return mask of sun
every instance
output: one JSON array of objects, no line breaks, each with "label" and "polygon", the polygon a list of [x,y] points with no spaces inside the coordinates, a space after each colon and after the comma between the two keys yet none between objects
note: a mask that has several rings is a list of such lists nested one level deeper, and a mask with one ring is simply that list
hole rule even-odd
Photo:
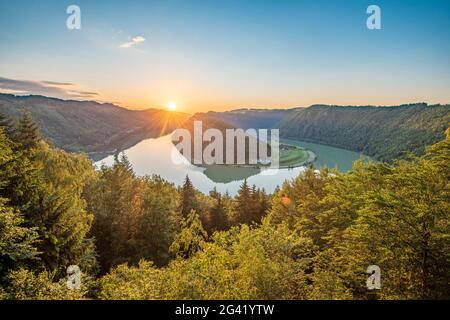
[{"label": "sun", "polygon": [[178,108],[177,107],[176,103],[172,102],[169,102],[167,106],[168,110],[173,111],[174,111]]}]

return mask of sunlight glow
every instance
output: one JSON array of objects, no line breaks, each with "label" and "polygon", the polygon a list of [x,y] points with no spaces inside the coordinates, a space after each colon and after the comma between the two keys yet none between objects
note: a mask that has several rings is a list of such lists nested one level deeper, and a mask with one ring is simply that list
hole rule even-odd
[{"label": "sunlight glow", "polygon": [[167,107],[168,107],[168,110],[173,111],[174,111],[178,108],[177,107],[176,103],[172,102],[170,102]]}]

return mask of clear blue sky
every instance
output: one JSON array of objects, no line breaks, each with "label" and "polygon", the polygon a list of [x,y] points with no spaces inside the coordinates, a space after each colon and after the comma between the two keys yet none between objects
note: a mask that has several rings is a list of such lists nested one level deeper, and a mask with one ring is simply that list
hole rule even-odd
[{"label": "clear blue sky", "polygon": [[[344,104],[396,104],[423,101],[431,103],[450,103],[450,0],[334,1],[243,0],[77,1],[8,1],[0,0],[0,92],[32,93],[110,101],[132,108],[163,107],[172,100],[183,111],[223,110],[242,107],[283,107],[306,106],[315,103]],[[366,28],[366,9],[371,3],[380,6],[382,15],[382,30],[371,31]],[[68,30],[65,25],[68,16],[65,11],[71,3],[81,7],[82,30]]]}]

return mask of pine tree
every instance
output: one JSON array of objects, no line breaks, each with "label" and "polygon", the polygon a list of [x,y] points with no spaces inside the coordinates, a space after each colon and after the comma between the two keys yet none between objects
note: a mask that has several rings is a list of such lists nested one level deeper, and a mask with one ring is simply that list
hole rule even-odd
[{"label": "pine tree", "polygon": [[179,230],[180,226],[180,215],[178,211],[178,198],[172,195],[177,193],[175,186],[158,176],[155,176],[151,178],[145,177],[145,187],[142,205],[142,214],[139,220],[139,229],[140,231],[136,240],[136,245],[139,249],[135,261],[143,259],[149,260],[160,266],[165,264],[170,260],[169,248],[173,241],[176,234]]},{"label": "pine tree", "polygon": [[187,217],[191,210],[199,210],[199,205],[196,197],[194,188],[188,176],[186,176],[182,189],[181,196],[181,211],[182,217]]},{"label": "pine tree", "polygon": [[218,192],[216,187],[215,187],[209,192],[209,196],[214,199],[218,199],[216,198],[221,197],[220,193]]},{"label": "pine tree", "polygon": [[111,266],[117,264],[132,260],[139,254],[139,249],[136,245],[136,240],[140,231],[140,226],[139,222],[141,217],[144,185],[140,180],[136,178],[126,157],[122,155],[116,162],[112,168],[103,168],[101,174],[100,178],[97,183],[90,187],[92,189],[86,196],[88,199],[88,210],[95,213],[93,233],[96,237],[96,242],[98,250],[100,254],[100,261],[103,271],[107,271]]},{"label": "pine tree", "polygon": [[23,216],[16,210],[6,205],[5,206],[6,199],[0,197],[0,288],[3,281],[4,276],[9,272],[17,269],[21,267],[26,267],[28,263],[38,258],[39,253],[36,248],[38,236],[35,228],[30,228],[25,226]]},{"label": "pine tree", "polygon": [[256,218],[255,216],[255,221],[259,222],[258,223],[262,221],[263,217],[266,216],[270,208],[269,200],[267,195],[264,189],[260,189],[258,188],[257,192],[256,203],[257,209],[258,207]]},{"label": "pine tree", "polygon": [[30,112],[26,111],[22,115],[18,122],[15,130],[13,135],[14,139],[18,146],[19,150],[28,152],[36,147],[41,138],[38,125],[33,120]]},{"label": "pine tree", "polygon": [[20,211],[24,220],[22,225],[35,229],[40,237],[35,246],[40,253],[39,259],[30,262],[34,268],[44,268],[58,276],[65,275],[65,269],[70,264],[78,264],[86,273],[95,263],[95,255],[93,251],[93,242],[86,237],[92,221],[92,215],[85,211],[85,202],[81,199],[81,195],[87,175],[93,174],[92,163],[83,156],[70,155],[61,150],[52,149],[46,143],[40,143],[30,150],[11,150],[14,146],[4,134],[0,131],[0,144],[3,148],[0,152],[0,197],[7,199],[7,205],[16,211]]},{"label": "pine tree", "polygon": [[8,205],[15,207],[25,214],[27,210],[38,198],[40,179],[39,170],[35,161],[31,158],[31,154],[25,150],[17,150],[17,143],[14,143],[0,128],[0,196],[4,198],[8,199]]},{"label": "pine tree", "polygon": [[36,166],[38,169],[39,179],[37,184],[38,196],[30,202],[30,206],[24,211],[27,223],[37,227],[40,238],[38,249],[42,252],[41,259],[46,269],[58,277],[65,276],[67,265],[76,264],[86,273],[96,272],[97,263],[93,240],[87,236],[93,221],[93,215],[86,210],[86,202],[81,198],[87,180],[95,174],[90,160],[86,156],[69,154],[59,149],[54,149],[43,143],[39,147],[35,157]]},{"label": "pine tree", "polygon": [[5,134],[9,137],[11,137],[13,132],[14,124],[13,120],[9,117],[6,115],[2,113],[0,113],[0,129],[3,129]]},{"label": "pine tree", "polygon": [[120,156],[120,161],[119,161],[121,166],[129,173],[133,175],[135,175],[134,174],[133,170],[132,165],[125,153],[122,153],[121,158]]},{"label": "pine tree", "polygon": [[170,252],[179,257],[188,258],[190,257],[203,248],[208,236],[202,225],[199,215],[192,209],[187,216],[182,222],[182,228],[180,233],[176,235],[175,239],[170,248]]},{"label": "pine tree", "polygon": [[2,191],[7,187],[11,179],[14,174],[14,168],[16,164],[16,158],[13,151],[13,144],[11,140],[7,137],[3,129],[0,127],[0,194],[6,195]]},{"label": "pine tree", "polygon": [[223,231],[228,229],[228,219],[226,214],[226,210],[223,203],[221,194],[217,192],[216,187],[210,192],[210,196],[215,200],[215,204],[211,210],[209,214],[208,224],[209,228],[208,233],[210,234],[215,231]]},{"label": "pine tree", "polygon": [[251,224],[253,221],[252,213],[253,209],[252,202],[252,194],[251,190],[248,185],[246,178],[239,189],[238,194],[236,198],[235,217],[235,224]]}]

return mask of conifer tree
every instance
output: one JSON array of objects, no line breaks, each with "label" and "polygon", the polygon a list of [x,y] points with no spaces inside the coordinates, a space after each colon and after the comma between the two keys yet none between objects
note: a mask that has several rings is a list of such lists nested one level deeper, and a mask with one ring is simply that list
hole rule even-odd
[{"label": "conifer tree", "polygon": [[188,258],[203,248],[208,237],[207,233],[204,229],[201,222],[199,215],[193,210],[191,210],[187,217],[182,221],[182,228],[179,234],[177,234],[170,248],[170,252],[175,255],[179,257]]},{"label": "conifer tree", "polygon": [[191,210],[199,210],[199,205],[196,197],[194,188],[188,176],[186,176],[185,180],[182,187],[181,196],[181,210],[182,217],[187,217]]},{"label": "conifer tree", "polygon": [[179,230],[181,217],[178,209],[179,198],[173,196],[177,192],[175,186],[158,176],[150,178],[145,178],[144,194],[142,204],[142,213],[138,223],[139,231],[136,241],[136,245],[138,249],[138,255],[135,260],[145,259],[152,261],[157,265],[164,265],[170,260],[169,248],[173,241],[176,234]]},{"label": "conifer tree", "polygon": [[96,214],[92,233],[95,235],[97,247],[100,254],[100,261],[103,271],[106,271],[113,265],[128,261],[137,256],[139,250],[136,246],[136,240],[139,233],[139,221],[142,211],[143,183],[136,178],[128,161],[125,155],[120,158],[116,157],[116,162],[111,168],[103,167],[101,172],[100,179],[92,186],[90,186],[90,192],[86,196],[88,200],[88,209]]},{"label": "conifer tree", "polygon": [[0,113],[0,128],[3,129],[5,134],[9,137],[11,137],[13,132],[14,124],[13,120],[8,116],[2,113]]},{"label": "conifer tree", "polygon": [[209,232],[210,234],[215,231],[222,231],[228,229],[228,219],[226,214],[226,210],[223,203],[221,194],[217,192],[216,187],[210,192],[210,196],[215,200],[215,203],[211,210],[209,214]]},{"label": "conifer tree", "polygon": [[31,206],[33,202],[37,201],[38,197],[40,182],[40,177],[38,168],[35,159],[31,159],[31,154],[36,152],[29,150],[17,150],[18,144],[13,142],[5,133],[3,129],[0,129],[0,196],[8,200],[8,205],[15,207],[26,215],[26,210]]},{"label": "conifer tree", "polygon": [[266,216],[270,208],[269,200],[267,195],[264,189],[259,189],[258,187],[257,192],[256,200],[257,214],[254,220],[260,223],[263,217]]},{"label": "conifer tree", "polygon": [[236,198],[235,217],[237,225],[241,223],[244,224],[251,224],[253,221],[252,213],[253,209],[252,202],[252,194],[251,190],[248,185],[246,178],[241,185]]},{"label": "conifer tree", "polygon": [[25,111],[20,118],[14,131],[13,137],[19,148],[19,150],[24,151],[26,150],[27,152],[36,147],[41,138],[38,125],[33,120],[30,112]]},{"label": "conifer tree", "polygon": [[35,228],[30,228],[25,225],[23,216],[16,210],[6,205],[6,199],[0,198],[0,287],[7,273],[18,268],[28,266],[30,262],[39,258],[39,253],[36,247],[38,239],[38,235]]}]

